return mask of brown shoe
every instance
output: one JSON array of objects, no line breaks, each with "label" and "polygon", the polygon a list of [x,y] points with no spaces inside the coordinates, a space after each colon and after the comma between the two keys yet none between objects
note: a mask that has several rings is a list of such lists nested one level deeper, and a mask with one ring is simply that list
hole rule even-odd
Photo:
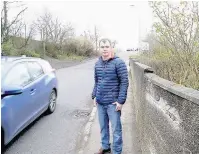
[{"label": "brown shoe", "polygon": [[110,148],[108,149],[103,149],[101,147],[97,153],[93,153],[96,154],[111,154],[111,149]]}]

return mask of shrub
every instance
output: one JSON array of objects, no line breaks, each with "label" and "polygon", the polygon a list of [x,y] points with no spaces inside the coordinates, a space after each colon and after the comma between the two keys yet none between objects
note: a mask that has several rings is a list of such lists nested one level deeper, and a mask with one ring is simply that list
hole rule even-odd
[{"label": "shrub", "polygon": [[29,50],[24,50],[26,51],[23,51],[19,54],[22,55],[26,55],[28,57],[39,57],[37,58],[41,57],[40,54],[39,54],[32,50],[33,51]]},{"label": "shrub", "polygon": [[45,50],[46,48],[46,53],[44,53],[51,57],[56,58],[58,58],[58,54],[59,56],[60,54],[59,46],[57,44],[53,43],[46,43],[46,46]]},{"label": "shrub", "polygon": [[3,42],[1,49],[2,47],[2,51],[5,55],[16,56],[17,55],[17,51],[16,50],[13,46],[13,44],[9,41],[4,43]]},{"label": "shrub", "polygon": [[88,56],[92,55],[93,51],[94,51],[92,43],[88,40],[82,37],[78,37],[80,38],[71,39],[67,41],[64,45],[63,49],[62,49],[64,53],[68,55],[73,54],[75,54],[81,56]]},{"label": "shrub", "polygon": [[178,54],[174,53],[169,53],[165,50],[161,50],[161,53],[160,51],[156,51],[148,53],[143,53],[139,58],[140,62],[150,66],[154,69],[155,73],[161,77],[179,84],[199,90],[199,57],[198,59],[199,52],[190,55],[189,53]]}]

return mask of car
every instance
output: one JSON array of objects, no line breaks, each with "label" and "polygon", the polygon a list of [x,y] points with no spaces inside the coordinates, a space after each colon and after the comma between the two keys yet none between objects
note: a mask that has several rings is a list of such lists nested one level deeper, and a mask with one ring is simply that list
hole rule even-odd
[{"label": "car", "polygon": [[1,59],[1,94],[1,146],[4,147],[18,134],[31,123],[37,118],[44,113],[50,114],[54,112],[56,108],[57,97],[58,89],[58,83],[55,70],[51,66],[47,61],[40,58],[26,57],[24,56],[20,57],[16,57],[2,56]]},{"label": "car", "polygon": [[125,51],[130,51],[128,52],[133,51],[135,50],[130,48]]}]

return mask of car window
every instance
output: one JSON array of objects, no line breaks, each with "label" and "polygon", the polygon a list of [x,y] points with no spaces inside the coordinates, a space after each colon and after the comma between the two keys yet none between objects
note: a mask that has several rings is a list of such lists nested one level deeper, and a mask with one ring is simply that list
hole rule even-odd
[{"label": "car window", "polygon": [[49,63],[49,62],[42,60],[44,61],[41,61],[43,67],[45,71],[46,73],[47,71],[47,73],[52,71],[52,67]]},{"label": "car window", "polygon": [[26,63],[20,63],[18,64],[13,67],[12,68],[8,73],[5,78],[4,83],[6,85],[13,85],[24,86],[28,84],[29,82],[30,84],[31,79],[30,75],[28,71]]},{"label": "car window", "polygon": [[33,79],[37,79],[39,77],[43,74],[44,74],[42,67],[36,62],[28,62],[28,67],[31,74],[33,78]]}]

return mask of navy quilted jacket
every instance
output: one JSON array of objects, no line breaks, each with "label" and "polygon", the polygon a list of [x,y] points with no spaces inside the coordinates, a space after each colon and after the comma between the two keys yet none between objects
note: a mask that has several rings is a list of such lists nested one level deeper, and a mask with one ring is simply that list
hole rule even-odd
[{"label": "navy quilted jacket", "polygon": [[92,98],[93,100],[96,96],[96,102],[100,104],[110,104],[117,101],[118,103],[123,104],[125,103],[127,95],[127,91],[129,83],[128,78],[128,73],[127,68],[125,62],[121,59],[119,57],[115,56],[114,58],[110,59],[107,61],[103,61],[101,56],[99,59],[96,63],[95,66],[95,83],[92,94]]}]

